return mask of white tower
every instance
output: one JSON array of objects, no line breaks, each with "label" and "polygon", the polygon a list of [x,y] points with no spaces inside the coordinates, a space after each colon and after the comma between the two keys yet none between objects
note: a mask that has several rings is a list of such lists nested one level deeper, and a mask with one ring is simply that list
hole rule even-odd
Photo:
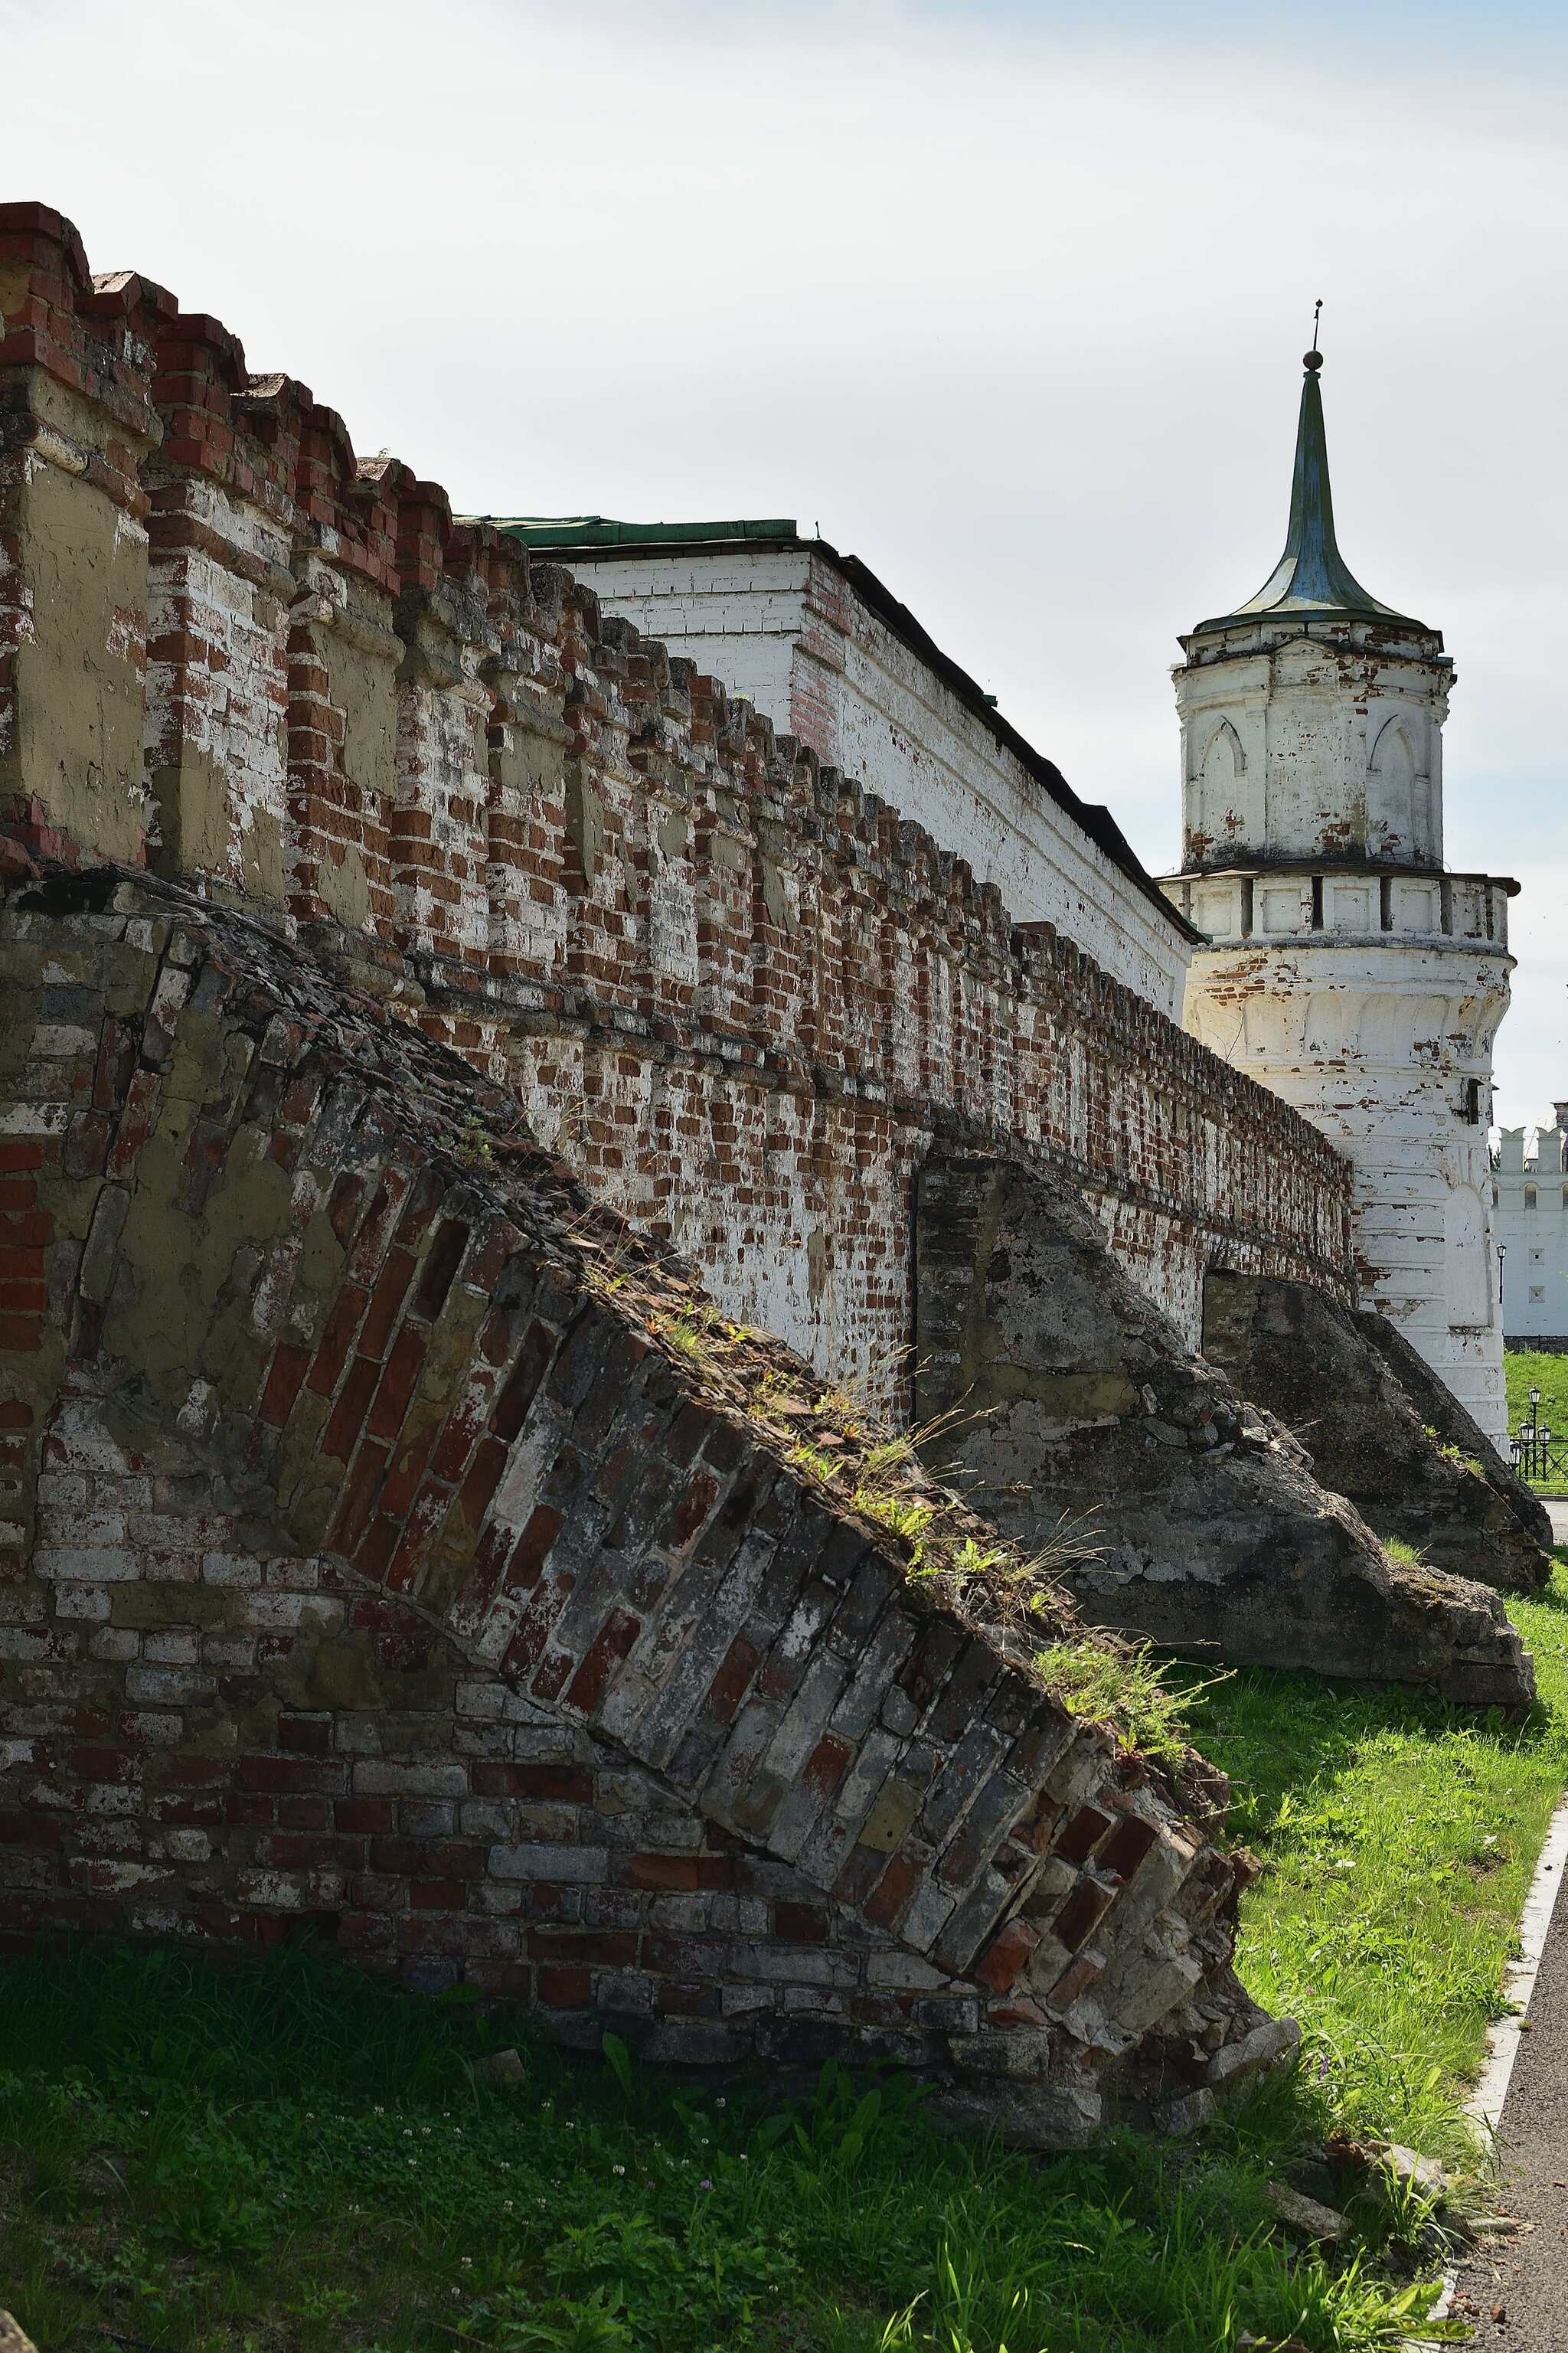
[{"label": "white tower", "polygon": [[1391,1317],[1497,1443],[1506,1442],[1507,1419],[1488,1149],[1492,1039],[1508,1004],[1507,902],[1517,882],[1444,869],[1440,735],[1454,673],[1439,633],[1376,602],[1351,576],[1335,543],[1316,350],[1306,355],[1287,550],[1258,595],[1180,640],[1186,659],[1175,669],[1184,786],[1184,871],[1162,886],[1211,943],[1194,955],[1186,986],[1184,1023],[1203,1042],[1281,1094],[1330,1135],[1355,1168],[1363,1301]]}]

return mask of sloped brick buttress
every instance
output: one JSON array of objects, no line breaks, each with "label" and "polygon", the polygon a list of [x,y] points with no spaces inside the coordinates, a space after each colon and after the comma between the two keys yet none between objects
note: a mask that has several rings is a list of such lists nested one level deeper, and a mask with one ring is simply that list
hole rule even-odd
[{"label": "sloped brick buttress", "polygon": [[1433,1567],[1510,1591],[1539,1593],[1552,1576],[1552,1527],[1544,1505],[1498,1453],[1468,1412],[1393,1324],[1379,1313],[1352,1309],[1307,1285],[1215,1270],[1205,1282],[1204,1354],[1244,1394],[1286,1423],[1308,1452],[1319,1479],[1349,1499],[1382,1537],[1404,1539]]},{"label": "sloped brick buttress", "polygon": [[[1013,1160],[956,1155],[929,1159],[921,1175],[917,1216],[917,1418],[933,1429],[929,1458],[1026,1550],[1073,1541],[1083,1556],[1062,1572],[1085,1618],[1200,1656],[1426,1686],[1461,1704],[1527,1708],[1535,1695],[1533,1666],[1495,1592],[1482,1584],[1391,1557],[1352,1503],[1321,1484],[1307,1450],[1279,1419],[1237,1393],[1219,1366],[1185,1349],[1173,1323],[1127,1279],[1079,1197],[1049,1169]],[[1297,1375],[1299,1398],[1347,1378],[1347,1365],[1304,1323],[1311,1345]],[[1349,1319],[1323,1326],[1339,1342]]]},{"label": "sloped brick buttress", "polygon": [[[846,2048],[935,2074],[949,2116],[996,2118],[1017,2141],[1054,2146],[1092,2130],[1109,2093],[1133,2113],[1164,2113],[1289,2047],[1295,2030],[1264,2019],[1230,1971],[1237,1871],[1143,1762],[1051,1702],[1010,1641],[910,1578],[895,1543],[831,1503],[691,1337],[703,1294],[520,1134],[515,1106],[455,1057],[339,986],[269,929],[172,886],[110,869],[14,886],[0,922],[0,1171],[6,1247],[0,1416],[6,1461],[0,1853],[10,1935],[59,1926],[266,1942],[309,1920],[370,1968],[430,1988],[461,1978],[537,2004],[560,2039],[592,2048],[610,2025],[672,2062],[797,2066]],[[805,1385],[809,1371],[773,1343],[751,1342],[757,1364]]]}]

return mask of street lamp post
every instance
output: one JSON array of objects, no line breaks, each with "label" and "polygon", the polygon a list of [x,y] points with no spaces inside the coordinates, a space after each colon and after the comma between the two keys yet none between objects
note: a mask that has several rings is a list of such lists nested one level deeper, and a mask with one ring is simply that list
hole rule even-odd
[{"label": "street lamp post", "polygon": [[1519,1468],[1526,1479],[1535,1474],[1534,1451],[1542,1435],[1537,1425],[1538,1412],[1542,1393],[1538,1387],[1531,1387],[1528,1392],[1529,1411],[1527,1420],[1521,1425],[1516,1440],[1520,1457]]}]

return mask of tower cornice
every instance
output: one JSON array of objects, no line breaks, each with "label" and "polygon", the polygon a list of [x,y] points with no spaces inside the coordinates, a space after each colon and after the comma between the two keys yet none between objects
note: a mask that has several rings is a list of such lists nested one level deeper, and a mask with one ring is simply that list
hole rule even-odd
[{"label": "tower cornice", "polygon": [[1453,672],[1453,658],[1445,652],[1442,631],[1417,622],[1344,615],[1279,613],[1240,615],[1217,623],[1206,623],[1177,638],[1185,660],[1175,668],[1199,669],[1250,656],[1273,656],[1293,643],[1355,652],[1376,659],[1415,661]]}]

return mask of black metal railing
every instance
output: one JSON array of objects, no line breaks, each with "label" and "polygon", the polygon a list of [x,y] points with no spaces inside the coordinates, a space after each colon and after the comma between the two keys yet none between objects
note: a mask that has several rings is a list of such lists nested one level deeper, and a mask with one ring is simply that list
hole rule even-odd
[{"label": "black metal railing", "polygon": [[1509,1441],[1511,1466],[1529,1482],[1539,1484],[1548,1483],[1568,1485],[1568,1434],[1561,1435],[1548,1429],[1525,1425]]}]

